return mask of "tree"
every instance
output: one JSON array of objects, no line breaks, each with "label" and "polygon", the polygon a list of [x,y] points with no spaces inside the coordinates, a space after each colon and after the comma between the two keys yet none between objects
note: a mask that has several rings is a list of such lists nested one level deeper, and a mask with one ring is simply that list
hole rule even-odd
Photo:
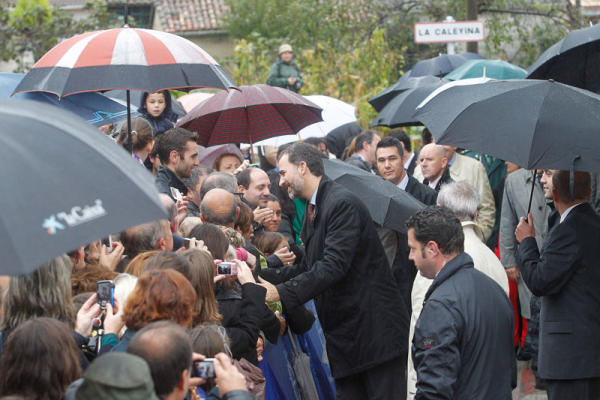
[{"label": "tree", "polygon": [[89,17],[80,21],[75,21],[70,14],[56,6],[51,6],[48,0],[18,0],[12,11],[9,11],[7,0],[0,0],[0,57],[5,61],[13,59],[19,62],[16,72],[23,72],[30,68],[31,61],[35,62],[61,40],[89,30],[113,28],[118,22],[109,14],[105,3],[100,1],[87,2],[86,7],[90,13]]}]

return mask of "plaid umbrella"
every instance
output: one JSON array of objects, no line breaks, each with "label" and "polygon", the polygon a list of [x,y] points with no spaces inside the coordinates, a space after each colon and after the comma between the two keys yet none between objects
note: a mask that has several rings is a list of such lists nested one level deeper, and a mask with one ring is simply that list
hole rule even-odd
[{"label": "plaid umbrella", "polygon": [[322,109],[302,96],[286,89],[260,84],[251,86],[242,86],[238,89],[233,89],[227,92],[221,92],[206,100],[189,112],[177,125],[199,134],[198,144],[205,146],[210,146],[229,143],[254,143],[258,141],[281,135],[295,134],[301,129],[311,124],[322,121],[321,113]]}]

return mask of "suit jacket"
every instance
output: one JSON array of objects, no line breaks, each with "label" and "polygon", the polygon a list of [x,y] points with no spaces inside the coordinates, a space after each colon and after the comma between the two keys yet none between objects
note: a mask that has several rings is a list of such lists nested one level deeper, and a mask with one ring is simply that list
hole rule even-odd
[{"label": "suit jacket", "polygon": [[371,165],[367,162],[361,157],[357,154],[356,153],[352,155],[352,156],[345,160],[345,162],[349,164],[364,170],[368,172],[369,172],[373,173]]},{"label": "suit jacket", "polygon": [[419,154],[420,153],[416,151],[415,150],[414,155],[408,166],[408,168],[406,168],[406,173],[410,176],[412,177],[416,166],[417,166],[417,162]]},{"label": "suit jacket", "polygon": [[519,246],[518,260],[521,275],[533,293],[538,296],[542,296],[541,303],[538,370],[540,377],[548,379],[580,379],[600,377],[600,264],[600,219],[588,202],[574,207],[563,222],[553,227],[542,247],[540,256],[534,237],[526,238]]},{"label": "suit jacket", "polygon": [[277,287],[282,303],[290,309],[313,298],[326,340],[327,351],[333,377],[337,379],[359,373],[406,354],[408,329],[408,313],[396,299],[398,295],[398,289],[393,279],[381,244],[368,211],[360,200],[340,185],[323,176],[317,191],[314,221],[310,222],[306,212],[301,236],[306,248],[306,256],[301,264],[293,267],[280,268],[281,283]]},{"label": "suit jacket", "polygon": [[437,196],[437,192],[429,187],[423,184],[419,183],[416,179],[409,175],[409,180],[405,190],[414,197],[426,205],[432,205],[436,204]]}]

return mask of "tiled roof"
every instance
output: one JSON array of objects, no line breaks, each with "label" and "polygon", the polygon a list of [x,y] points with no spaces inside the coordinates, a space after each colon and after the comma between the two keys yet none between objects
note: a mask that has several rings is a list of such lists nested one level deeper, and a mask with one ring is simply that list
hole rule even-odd
[{"label": "tiled roof", "polygon": [[226,6],[224,0],[155,0],[156,11],[158,15],[160,23],[162,29],[168,32],[203,31],[218,30],[222,29],[222,21]]}]

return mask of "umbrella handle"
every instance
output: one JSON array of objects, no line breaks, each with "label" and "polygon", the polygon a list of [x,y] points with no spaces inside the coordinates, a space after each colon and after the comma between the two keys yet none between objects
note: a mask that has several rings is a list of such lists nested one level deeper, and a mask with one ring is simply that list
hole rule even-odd
[{"label": "umbrella handle", "polygon": [[529,201],[526,218],[529,215],[531,208],[533,196],[535,184],[536,175],[537,175],[535,168],[533,171],[532,184],[529,200]]}]

